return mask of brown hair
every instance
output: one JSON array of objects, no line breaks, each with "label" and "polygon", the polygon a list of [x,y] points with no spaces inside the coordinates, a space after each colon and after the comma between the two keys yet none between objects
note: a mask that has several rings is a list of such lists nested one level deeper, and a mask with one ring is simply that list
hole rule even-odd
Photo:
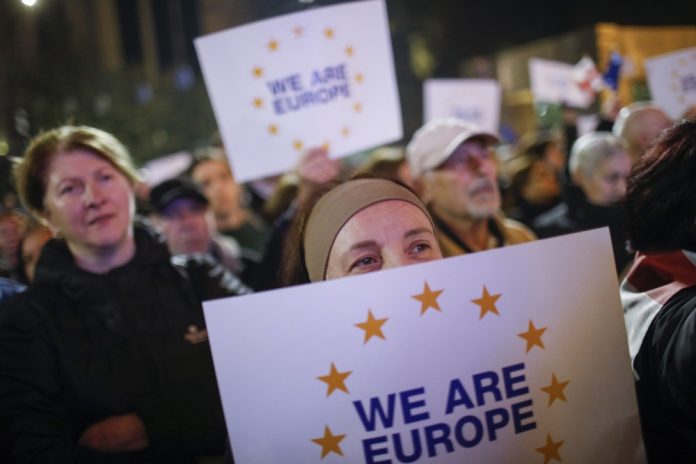
[{"label": "brown hair", "polygon": [[134,167],[129,153],[125,146],[111,134],[96,128],[85,126],[73,126],[67,125],[43,133],[34,138],[25,152],[14,168],[14,174],[17,190],[21,201],[25,208],[38,216],[44,211],[44,201],[46,186],[47,170],[54,156],[62,152],[78,149],[84,149],[102,158],[110,163],[133,184],[139,181],[139,177]]},{"label": "brown hair", "polygon": [[685,120],[663,132],[652,147],[636,163],[628,178],[625,205],[628,223],[628,233],[633,249],[645,251],[665,251],[673,249],[688,249],[696,252],[696,183],[696,120]]}]

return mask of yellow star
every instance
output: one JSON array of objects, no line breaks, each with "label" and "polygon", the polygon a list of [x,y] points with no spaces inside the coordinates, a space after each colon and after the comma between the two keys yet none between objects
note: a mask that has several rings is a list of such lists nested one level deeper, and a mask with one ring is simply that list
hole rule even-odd
[{"label": "yellow star", "polygon": [[263,99],[261,98],[256,98],[253,100],[253,104],[255,108],[261,108],[263,104]]},{"label": "yellow star", "polygon": [[442,311],[437,301],[437,299],[444,290],[431,291],[431,290],[426,280],[424,285],[424,289],[422,293],[417,295],[414,295],[411,297],[421,302],[421,315],[425,314],[428,308],[433,308],[438,311]]},{"label": "yellow star", "polygon": [[549,399],[548,406],[552,405],[553,402],[557,399],[561,400],[566,402],[566,398],[564,394],[564,390],[567,385],[571,381],[559,382],[556,377],[554,372],[552,375],[551,384],[540,389],[549,395]]},{"label": "yellow star", "polygon": [[529,331],[517,334],[517,336],[526,340],[527,344],[526,349],[527,354],[531,349],[535,345],[545,349],[545,347],[541,339],[542,334],[548,329],[544,327],[537,329],[531,320],[529,320],[528,330]]},{"label": "yellow star", "polygon": [[330,148],[330,142],[326,141],[320,146],[327,152],[329,152]]},{"label": "yellow star", "polygon": [[342,451],[339,445],[340,443],[346,436],[345,434],[341,435],[333,435],[329,427],[325,426],[324,436],[320,438],[311,439],[311,441],[321,446],[322,450],[321,459],[325,458],[329,453],[333,452],[343,457]]},{"label": "yellow star", "polygon": [[332,361],[329,374],[325,376],[316,377],[323,382],[327,383],[327,397],[331,395],[336,389],[349,393],[348,389],[345,385],[345,379],[353,372],[351,371],[339,372],[336,368],[334,363]]},{"label": "yellow star", "polygon": [[272,39],[272,40],[269,41],[267,45],[270,51],[272,52],[277,51],[279,45],[278,41]]},{"label": "yellow star", "polygon": [[360,73],[359,73],[355,75],[355,79],[356,83],[361,84],[363,82],[364,78],[364,76]]},{"label": "yellow star", "polygon": [[470,301],[480,306],[480,320],[489,312],[499,315],[498,311],[495,304],[498,299],[500,298],[501,294],[490,295],[486,287],[484,285],[482,296],[476,299]]},{"label": "yellow star", "polygon": [[561,458],[559,452],[560,447],[565,443],[562,441],[554,442],[548,433],[545,446],[536,449],[536,451],[544,455],[544,464],[548,464],[553,458],[561,463]]},{"label": "yellow star", "polygon": [[324,30],[324,35],[325,35],[327,39],[332,39],[334,36],[334,31],[332,28],[328,27]]},{"label": "yellow star", "polygon": [[303,142],[300,140],[295,140],[293,144],[294,149],[298,151],[301,151],[303,148]]},{"label": "yellow star", "polygon": [[348,46],[347,48],[346,46],[345,52],[348,57],[352,57],[354,53],[354,49],[352,46]]},{"label": "yellow star", "polygon": [[301,26],[297,26],[293,29],[293,33],[295,37],[301,37],[303,34],[303,29]]},{"label": "yellow star", "polygon": [[254,76],[254,77],[259,78],[263,76],[263,69],[260,67],[254,67],[252,71]]},{"label": "yellow star", "polygon": [[375,319],[371,311],[372,310],[368,310],[368,316],[365,322],[355,324],[355,326],[365,331],[364,344],[365,344],[374,336],[378,337],[384,340],[386,340],[384,335],[382,331],[382,327],[386,322],[389,318],[379,319]]},{"label": "yellow star", "polygon": [[343,129],[342,127],[341,133],[343,137],[348,137],[350,133],[350,131],[349,127],[344,127]]},{"label": "yellow star", "polygon": [[359,112],[358,113],[362,111],[362,104],[360,102],[356,102],[354,105],[354,108],[355,112]]},{"label": "yellow star", "polygon": [[276,135],[278,132],[278,126],[274,124],[270,124],[268,127],[268,132],[272,135]]}]

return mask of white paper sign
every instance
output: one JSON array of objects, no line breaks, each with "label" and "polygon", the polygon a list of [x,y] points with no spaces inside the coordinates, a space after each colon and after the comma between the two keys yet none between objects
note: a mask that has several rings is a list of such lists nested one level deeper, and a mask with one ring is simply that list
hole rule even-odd
[{"label": "white paper sign", "polygon": [[686,110],[696,105],[696,47],[654,57],[645,60],[645,67],[649,86],[653,101],[667,112],[669,116],[674,119],[681,118]]},{"label": "white paper sign", "polygon": [[575,81],[573,74],[574,66],[566,63],[548,60],[534,58],[529,60],[529,67],[531,90],[535,101],[551,103],[561,103],[578,108],[586,108],[592,103],[594,96],[590,93],[583,92]]},{"label": "white paper sign", "polygon": [[501,94],[500,86],[497,81],[489,79],[431,79],[424,82],[424,121],[427,122],[435,118],[450,117],[457,117],[490,132],[497,133],[499,129]]},{"label": "white paper sign", "polygon": [[239,464],[283,462],[320,463],[546,463],[550,462],[606,464],[644,462],[632,374],[608,231],[603,229],[350,278],[208,302],[204,308],[234,459]]},{"label": "white paper sign", "polygon": [[386,8],[383,0],[370,0],[310,10],[253,23],[197,39],[195,44],[218,125],[237,179],[245,181],[283,172],[292,168],[303,151],[310,147],[325,146],[332,157],[338,157],[402,138],[402,128],[398,91],[395,76]]}]

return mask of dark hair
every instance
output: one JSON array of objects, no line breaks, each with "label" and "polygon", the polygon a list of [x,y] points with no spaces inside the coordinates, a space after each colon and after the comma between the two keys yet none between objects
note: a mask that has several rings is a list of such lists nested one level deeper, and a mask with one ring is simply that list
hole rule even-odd
[{"label": "dark hair", "polygon": [[696,250],[696,120],[685,120],[666,130],[649,150],[635,164],[628,178],[625,205],[627,216],[629,238],[634,249],[645,251],[664,251],[674,249]]}]

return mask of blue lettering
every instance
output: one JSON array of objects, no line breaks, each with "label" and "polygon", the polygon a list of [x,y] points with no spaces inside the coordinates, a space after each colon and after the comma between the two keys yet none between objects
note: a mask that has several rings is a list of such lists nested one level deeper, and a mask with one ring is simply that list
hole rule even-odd
[{"label": "blue lettering", "polygon": [[[496,430],[500,429],[506,426],[509,422],[509,414],[506,408],[497,408],[492,410],[486,411],[485,415],[487,427],[489,434],[489,440],[494,441],[497,439]],[[497,416],[498,420],[495,420]]]},{"label": "blue lettering", "polygon": [[383,428],[392,428],[394,421],[394,415],[396,394],[389,394],[387,398],[387,404],[386,411],[384,408],[378,397],[371,398],[369,401],[369,414],[366,414],[365,410],[361,401],[354,401],[353,404],[366,431],[370,432],[374,431],[377,425],[376,423],[378,418],[381,422]]},{"label": "blue lettering", "polygon": [[387,441],[387,436],[382,436],[363,440],[363,449],[365,457],[365,462],[368,464],[391,464],[392,462],[390,459],[377,461],[373,460],[376,456],[380,456],[388,453],[387,448],[383,448],[375,449],[374,446],[383,443]]},{"label": "blue lettering", "polygon": [[[480,420],[474,416],[465,416],[460,418],[455,425],[455,438],[460,445],[465,448],[470,448],[478,445],[481,441],[483,437],[483,426]],[[471,424],[474,428],[474,436],[470,439],[466,438],[464,429],[467,424]]]},{"label": "blue lettering", "polygon": [[430,415],[427,411],[415,413],[413,409],[425,407],[426,404],[424,399],[413,400],[412,397],[419,395],[424,395],[425,391],[424,387],[414,389],[405,391],[399,394],[402,407],[402,410],[405,424],[409,424],[415,422],[429,419]]},{"label": "blue lettering", "polygon": [[469,409],[473,408],[474,404],[470,398],[466,390],[459,379],[453,379],[450,383],[445,414],[447,415],[452,413],[457,406],[464,405]]},{"label": "blue lettering", "polygon": [[398,461],[404,463],[410,463],[418,461],[422,453],[422,449],[421,445],[420,436],[418,429],[413,429],[411,432],[411,437],[413,445],[413,450],[411,454],[406,454],[404,451],[401,438],[401,434],[393,434],[394,448],[395,454]]},{"label": "blue lettering", "polygon": [[496,401],[502,401],[502,396],[500,390],[498,387],[499,377],[494,371],[488,371],[473,375],[473,381],[476,394],[477,405],[481,406],[485,404],[484,393],[491,393]]},{"label": "blue lettering", "polygon": [[531,422],[523,424],[522,421],[534,417],[533,410],[529,410],[524,412],[521,410],[524,408],[531,408],[533,404],[532,399],[519,402],[511,405],[515,433],[518,434],[526,431],[536,429],[536,422]]},{"label": "blue lettering", "polygon": [[517,396],[524,395],[529,393],[529,389],[526,385],[516,389],[514,384],[525,382],[526,378],[524,374],[513,377],[514,372],[526,369],[524,363],[520,363],[502,368],[503,378],[503,382],[505,386],[506,397],[509,399]]},{"label": "blue lettering", "polygon": [[436,445],[441,444],[445,446],[447,452],[450,453],[454,451],[454,447],[449,437],[450,433],[450,429],[448,425],[444,423],[438,423],[425,427],[424,429],[428,452],[429,457],[435,457],[437,454]]}]

